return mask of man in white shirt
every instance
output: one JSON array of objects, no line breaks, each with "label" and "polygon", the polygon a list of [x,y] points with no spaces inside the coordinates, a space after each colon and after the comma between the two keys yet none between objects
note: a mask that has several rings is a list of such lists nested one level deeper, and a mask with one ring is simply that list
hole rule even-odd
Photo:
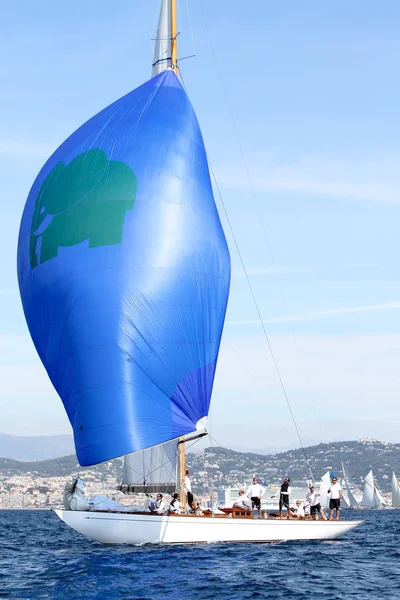
[{"label": "man in white shirt", "polygon": [[233,505],[234,508],[238,508],[244,510],[252,510],[252,502],[246,494],[245,494],[243,489],[242,488],[239,492],[239,496],[238,497],[235,501]]},{"label": "man in white shirt", "polygon": [[156,501],[153,501],[155,500],[149,502],[149,506],[150,512],[160,514],[164,514],[165,512],[165,502],[164,502],[162,494],[157,494]]},{"label": "man in white shirt", "polygon": [[185,477],[183,481],[183,486],[187,496],[187,501],[189,508],[193,511],[195,511],[194,499],[191,487],[191,484],[190,473],[187,469],[186,472]]},{"label": "man in white shirt", "polygon": [[323,520],[327,519],[321,507],[320,500],[319,502],[320,495],[315,489],[313,485],[310,485],[309,490],[306,496],[306,499],[310,505],[310,514],[316,521],[318,513]]},{"label": "man in white shirt", "polygon": [[296,504],[295,516],[299,518],[305,518],[305,510],[304,503],[297,499]]},{"label": "man in white shirt", "polygon": [[259,517],[261,517],[261,498],[264,494],[265,490],[258,481],[258,477],[253,477],[253,484],[249,486],[247,491],[247,495],[251,500],[253,509],[255,506],[258,511]]},{"label": "man in white shirt", "polygon": [[[337,481],[336,477],[332,477],[332,483],[328,491],[330,495],[330,501],[329,505],[330,511],[330,520],[335,520],[340,520],[340,505],[342,498],[342,489],[340,485]],[[333,517],[334,509],[336,513],[335,519]]]}]

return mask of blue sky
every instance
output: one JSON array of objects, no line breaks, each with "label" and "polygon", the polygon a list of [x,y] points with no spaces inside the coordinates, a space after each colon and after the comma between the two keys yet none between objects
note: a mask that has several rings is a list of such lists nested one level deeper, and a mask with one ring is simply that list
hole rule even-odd
[{"label": "blue sky", "polygon": [[[387,0],[384,10],[375,1],[322,3],[318,0],[280,3],[256,0],[246,7],[237,0],[189,0],[190,23],[185,2],[181,1],[180,56],[197,55],[181,62],[183,79],[198,115],[210,158],[305,443],[372,436],[398,442],[399,411],[398,407],[400,340],[399,225],[400,221],[399,118],[400,4]],[[15,1],[2,7],[0,26],[0,76],[3,93],[0,98],[0,178],[2,191],[3,233],[0,241],[2,274],[0,289],[0,432],[23,435],[65,433],[71,430],[60,403],[35,355],[23,317],[16,282],[15,255],[19,222],[26,197],[39,169],[56,147],[87,118],[149,78],[157,1],[121,0],[118,5],[102,0],[71,0],[67,3]],[[220,202],[217,198],[233,259],[232,288],[212,406],[212,434],[221,444],[250,449],[266,449],[297,445],[296,436]],[[265,232],[272,252],[272,259],[265,240]]]}]

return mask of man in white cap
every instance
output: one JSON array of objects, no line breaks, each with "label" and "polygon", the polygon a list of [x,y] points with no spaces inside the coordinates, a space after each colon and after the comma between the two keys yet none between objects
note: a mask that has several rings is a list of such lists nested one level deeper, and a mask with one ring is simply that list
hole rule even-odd
[{"label": "man in white cap", "polygon": [[233,505],[234,508],[238,508],[244,510],[252,510],[252,502],[245,493],[243,489],[242,489],[240,490],[239,491],[239,495],[237,499],[235,501]]}]

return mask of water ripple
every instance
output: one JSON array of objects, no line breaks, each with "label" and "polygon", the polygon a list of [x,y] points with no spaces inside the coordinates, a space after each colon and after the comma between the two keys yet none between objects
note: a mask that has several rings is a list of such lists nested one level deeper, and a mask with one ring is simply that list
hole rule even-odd
[{"label": "water ripple", "polygon": [[312,596],[322,600],[399,600],[400,552],[398,545],[400,530],[400,511],[364,511],[355,515],[365,519],[365,524],[341,540],[330,542],[298,542],[275,544],[219,544],[184,546],[105,546],[82,537],[59,521],[54,513],[41,511],[0,511],[0,599],[16,600],[178,600],[182,598],[208,600],[253,600],[262,599],[309,600]]}]

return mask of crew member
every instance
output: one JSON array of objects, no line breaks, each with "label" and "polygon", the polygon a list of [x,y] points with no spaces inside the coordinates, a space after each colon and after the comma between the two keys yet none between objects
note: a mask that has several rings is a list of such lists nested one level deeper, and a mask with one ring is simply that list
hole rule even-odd
[{"label": "crew member", "polygon": [[253,506],[252,507],[252,502],[248,496],[245,493],[243,489],[239,490],[239,495],[237,499],[235,501],[233,505],[234,508],[238,508],[244,510],[252,510]]},{"label": "crew member", "polygon": [[253,509],[255,507],[257,508],[259,517],[261,517],[261,498],[264,494],[265,491],[263,487],[259,482],[257,477],[253,477],[253,484],[249,486],[247,491],[247,495],[251,500]]},{"label": "crew member", "polygon": [[290,486],[290,478],[286,477],[283,482],[280,489],[279,510],[279,516],[282,517],[282,510],[285,505],[287,512],[287,518],[290,519],[290,512],[289,499],[291,491]]},{"label": "crew member", "polygon": [[183,481],[183,486],[187,496],[187,501],[189,508],[193,511],[195,511],[194,498],[192,491],[191,484],[190,474],[189,470],[186,470],[186,472],[185,477]]},{"label": "crew member", "polygon": [[[340,485],[337,481],[336,477],[332,477],[332,483],[328,491],[330,495],[330,501],[329,505],[330,511],[330,520],[340,520],[340,505],[342,498],[343,494],[342,493],[342,489]],[[335,519],[333,519],[333,514],[335,510],[336,512]]]},{"label": "crew member", "polygon": [[149,502],[149,506],[150,512],[160,514],[164,514],[165,510],[165,502],[164,502],[162,494],[157,494],[156,500],[154,502],[154,500]]},{"label": "crew member", "polygon": [[174,493],[168,509],[170,514],[180,514],[183,510],[183,506],[179,500],[179,495],[178,493]]},{"label": "crew member", "polygon": [[305,509],[304,504],[301,500],[297,500],[296,503],[295,516],[299,518],[305,518]]},{"label": "crew member", "polygon": [[318,513],[322,519],[326,520],[326,517],[321,507],[320,500],[320,494],[316,491],[314,486],[310,485],[306,498],[310,505],[310,514],[316,521]]}]

